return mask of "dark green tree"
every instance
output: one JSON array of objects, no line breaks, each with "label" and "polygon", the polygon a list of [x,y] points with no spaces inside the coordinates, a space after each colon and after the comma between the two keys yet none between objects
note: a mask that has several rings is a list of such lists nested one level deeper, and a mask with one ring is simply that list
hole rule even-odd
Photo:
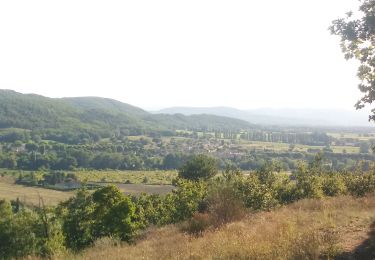
[{"label": "dark green tree", "polygon": [[214,158],[201,154],[200,155],[196,155],[182,166],[179,171],[179,177],[186,179],[192,180],[207,179],[214,177],[217,173],[218,171],[217,162]]},{"label": "dark green tree", "polygon": [[67,247],[77,250],[81,249],[93,243],[96,239],[107,236],[116,237],[122,240],[129,241],[133,236],[139,226],[135,219],[135,204],[115,186],[109,186],[96,190],[92,195],[85,191],[79,191],[76,196],[60,205],[60,209],[63,220],[63,229],[66,240]]}]

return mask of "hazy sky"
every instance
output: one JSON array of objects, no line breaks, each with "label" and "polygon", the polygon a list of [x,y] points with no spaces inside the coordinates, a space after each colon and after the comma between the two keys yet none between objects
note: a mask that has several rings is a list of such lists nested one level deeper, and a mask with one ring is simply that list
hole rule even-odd
[{"label": "hazy sky", "polygon": [[328,28],[333,19],[344,16],[347,11],[358,8],[358,0],[273,0],[261,1],[180,0],[92,1],[69,0],[59,1],[49,0],[43,1],[0,1],[0,89],[12,89],[25,93],[36,93],[52,97],[75,96],[100,96],[112,98],[145,108],[158,108],[172,106],[231,106],[239,108],[274,107],[327,107],[352,109],[360,94],[357,89],[356,66],[344,60],[340,51],[338,38],[330,35]]}]

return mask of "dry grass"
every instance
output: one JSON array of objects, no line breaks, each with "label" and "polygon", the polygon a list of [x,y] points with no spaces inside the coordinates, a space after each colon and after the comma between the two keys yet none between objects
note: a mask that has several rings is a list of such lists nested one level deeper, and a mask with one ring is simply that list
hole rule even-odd
[{"label": "dry grass", "polygon": [[66,200],[75,194],[72,192],[64,192],[35,187],[30,187],[19,185],[14,184],[14,179],[7,177],[0,177],[0,199],[15,200],[19,198],[21,202],[28,204],[39,205],[40,198],[42,198],[45,205],[55,205],[60,202]]},{"label": "dry grass", "polygon": [[375,221],[375,194],[366,198],[357,199],[350,197],[331,198],[322,200],[304,200],[271,212],[262,212],[248,215],[243,220],[225,225],[218,229],[206,231],[201,237],[194,237],[184,234],[178,226],[168,226],[150,231],[134,245],[116,245],[107,241],[103,247],[98,243],[94,247],[87,250],[80,255],[69,255],[64,258],[75,259],[320,259],[318,258],[328,259],[339,253],[352,250],[365,240],[371,223]]}]

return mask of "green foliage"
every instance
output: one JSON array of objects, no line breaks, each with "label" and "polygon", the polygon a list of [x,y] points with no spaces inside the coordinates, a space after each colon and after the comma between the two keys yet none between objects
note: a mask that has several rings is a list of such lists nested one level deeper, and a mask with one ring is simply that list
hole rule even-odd
[{"label": "green foliage", "polygon": [[63,214],[63,229],[68,247],[77,250],[81,249],[91,244],[97,239],[101,237],[117,237],[128,242],[134,235],[138,225],[135,221],[135,206],[129,197],[125,196],[116,186],[108,186],[96,191],[92,194],[82,191],[78,192],[76,196],[61,205],[61,210]]},{"label": "green foliage", "polygon": [[177,189],[173,191],[173,192],[170,198],[174,205],[174,208],[172,216],[172,221],[175,223],[189,218],[197,211],[200,204],[203,200],[207,194],[207,184],[203,181],[197,181],[179,180],[177,183]]},{"label": "green foliage", "polygon": [[295,194],[295,199],[310,198],[321,198],[324,196],[322,179],[320,175],[318,175],[317,168],[313,163],[310,167],[306,167],[301,164],[298,170],[295,174],[296,181]]},{"label": "green foliage", "polygon": [[[350,59],[354,58],[360,62],[357,74],[361,82],[358,86],[359,90],[364,94],[362,98],[356,104],[357,109],[363,108],[367,104],[371,104],[375,99],[375,88],[374,86],[375,66],[373,58],[375,54],[374,41],[373,41],[375,34],[375,20],[374,18],[375,2],[371,0],[360,0],[359,15],[353,16],[353,12],[348,12],[346,18],[338,19],[333,22],[330,28],[332,34],[339,35],[341,38],[341,42],[340,46],[344,54],[346,59]],[[372,110],[373,114],[369,118],[373,120],[375,119],[375,110]]]},{"label": "green foliage", "polygon": [[149,225],[162,225],[170,223],[173,223],[172,214],[174,212],[175,206],[174,208],[173,198],[170,194],[164,197],[161,197],[157,195],[151,195],[143,194],[135,199],[136,211],[135,209],[137,221],[141,227],[145,227]]},{"label": "green foliage", "polygon": [[26,209],[22,209],[17,212],[12,212],[12,208],[9,202],[0,201],[0,255],[0,259],[21,258],[30,255],[50,256],[54,254],[56,255],[60,252],[65,251],[63,240],[63,236],[61,230],[61,225],[51,210],[45,208],[41,208],[34,211]]},{"label": "green foliage", "polygon": [[300,164],[298,170],[291,176],[280,173],[280,165],[274,162],[268,163],[255,172],[243,176],[237,168],[227,166],[222,175],[206,180],[201,178],[197,180],[176,179],[174,191],[164,196],[143,194],[138,197],[131,198],[124,195],[116,186],[107,186],[90,193],[85,190],[81,190],[72,198],[62,203],[56,208],[28,208],[18,202],[11,203],[0,200],[0,258],[21,258],[29,255],[47,257],[67,249],[75,251],[83,249],[99,240],[103,241],[109,237],[114,239],[128,242],[133,240],[138,231],[152,225],[161,225],[184,222],[183,230],[191,234],[198,235],[211,227],[216,227],[229,222],[241,219],[248,210],[269,210],[273,208],[299,199],[310,198],[320,198],[324,196],[335,196],[348,193],[357,196],[362,196],[375,191],[375,169],[370,167],[369,171],[363,171],[363,167],[352,173],[338,172],[333,172],[325,170],[322,157],[318,156],[309,164]]},{"label": "green foliage", "polygon": [[203,181],[193,181],[178,179],[175,184],[176,188],[173,192],[162,197],[155,195],[148,195],[144,194],[138,198],[135,198],[137,222],[142,226],[146,226],[150,224],[157,225],[161,225],[179,222],[188,219],[194,215],[194,213],[198,211],[200,205],[206,196],[207,194],[207,183]]},{"label": "green foliage", "polygon": [[345,181],[345,177],[342,173],[341,175],[337,173],[332,173],[325,176],[324,175],[322,186],[323,191],[325,196],[336,196],[344,194],[348,193],[347,192],[347,187]]},{"label": "green foliage", "polygon": [[[141,109],[115,100],[93,97],[89,97],[54,99],[36,95],[31,95],[23,94],[8,90],[0,90],[0,128],[15,128],[28,129],[49,137],[49,139],[65,143],[81,143],[97,141],[99,137],[109,137],[119,135],[138,135],[148,132],[156,134],[161,133],[172,132],[176,129],[193,129],[202,130],[225,129],[235,129],[248,128],[250,124],[241,120],[224,117],[205,115],[184,116],[184,115],[155,115],[147,112]],[[12,135],[4,136],[3,140],[22,140],[30,138],[13,133]]]},{"label": "green foliage", "polygon": [[366,173],[354,174],[349,174],[346,179],[347,183],[346,183],[348,191],[351,195],[360,197],[363,196],[368,193],[373,192],[375,191],[375,172],[370,172]]},{"label": "green foliage", "polygon": [[67,247],[76,250],[80,249],[89,245],[94,241],[93,231],[95,220],[93,215],[95,208],[92,198],[86,191],[79,191],[75,197],[70,199],[62,204],[60,210],[59,208],[60,214],[63,220],[63,230]]},{"label": "green foliage", "polygon": [[255,210],[266,210],[274,207],[277,203],[273,190],[266,184],[262,184],[258,177],[254,174],[250,174],[248,177],[241,179],[237,180],[234,184],[234,188],[237,193],[239,197],[244,203],[245,207]]},{"label": "green foliage", "polygon": [[[202,205],[200,210],[210,213],[211,220],[211,225],[217,226],[234,221],[241,219],[246,213],[244,202],[239,195],[237,191],[234,187],[235,179],[233,178],[227,178],[219,178],[211,183],[208,188],[208,192],[207,196],[205,200],[206,204],[204,208]],[[235,178],[238,180],[238,177]]]},{"label": "green foliage", "polygon": [[181,178],[198,181],[198,180],[203,179],[207,180],[208,179],[213,177],[217,174],[218,170],[217,166],[217,162],[214,158],[201,154],[199,155],[195,155],[181,167],[179,171],[179,177]]}]

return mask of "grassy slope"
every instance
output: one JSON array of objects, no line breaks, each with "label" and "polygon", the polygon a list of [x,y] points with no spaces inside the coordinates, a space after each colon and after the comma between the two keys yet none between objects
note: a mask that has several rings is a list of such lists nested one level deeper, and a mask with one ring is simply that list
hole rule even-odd
[{"label": "grassy slope", "polygon": [[[149,231],[134,245],[113,246],[106,240],[99,241],[93,248],[86,250],[83,254],[74,256],[77,259],[318,259],[321,255],[325,260],[329,256],[346,257],[341,259],[346,259],[356,251],[362,251],[363,255],[355,255],[357,259],[367,259],[372,249],[365,248],[366,242],[371,225],[375,222],[375,195],[359,199],[349,197],[330,198],[322,200],[304,200],[270,212],[262,212],[249,215],[242,221],[228,224],[219,229],[208,231],[201,237],[195,238],[182,233],[177,226],[168,226]],[[64,258],[73,258],[70,254]]]}]

